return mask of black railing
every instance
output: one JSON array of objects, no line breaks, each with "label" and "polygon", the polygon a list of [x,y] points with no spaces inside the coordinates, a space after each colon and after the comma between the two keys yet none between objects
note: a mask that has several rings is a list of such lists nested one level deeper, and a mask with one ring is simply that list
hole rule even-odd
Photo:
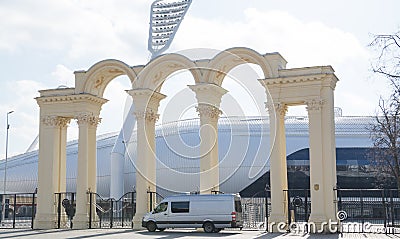
[{"label": "black railing", "polygon": [[289,226],[292,222],[307,222],[311,213],[311,203],[310,190],[308,189],[291,189],[287,190],[283,190],[286,197],[287,202],[288,216],[288,222]]},{"label": "black railing", "polygon": [[57,216],[57,227],[58,229],[63,228],[73,228],[73,217],[75,216],[76,208],[76,193],[74,192],[61,192],[59,193],[55,193],[56,212]]},{"label": "black railing", "polygon": [[342,232],[359,232],[390,233],[400,233],[400,203],[399,192],[394,189],[341,189],[336,189],[338,198],[337,202],[338,204],[338,214],[341,213],[341,228]]},{"label": "black railing", "polygon": [[105,199],[96,193],[89,193],[89,201],[91,206],[89,208],[89,228],[114,228],[133,227],[133,217],[135,214],[135,192],[128,192],[116,201],[114,198]]},{"label": "black railing", "polygon": [[255,229],[268,231],[268,224],[269,218],[271,211],[271,206],[270,190],[266,190],[255,193],[251,198],[244,198],[246,197],[241,198],[242,210],[243,229]]},{"label": "black railing", "polygon": [[36,193],[19,193],[15,194],[1,194],[0,223],[0,228],[33,228],[33,223],[36,211]]}]

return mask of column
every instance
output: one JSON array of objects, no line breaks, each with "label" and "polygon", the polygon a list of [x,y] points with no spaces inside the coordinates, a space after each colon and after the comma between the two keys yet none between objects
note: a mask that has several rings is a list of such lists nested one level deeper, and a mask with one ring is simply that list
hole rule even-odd
[{"label": "column", "polygon": [[323,222],[327,222],[327,218],[325,214],[325,209],[324,205],[326,200],[324,192],[325,191],[324,182],[325,172],[324,172],[323,145],[323,140],[322,136],[323,132],[322,121],[322,109],[324,101],[321,99],[312,99],[307,101],[306,100],[308,114],[309,118],[309,143],[310,151],[309,149],[310,167],[310,181],[311,203],[311,213],[309,221],[315,224],[316,228],[314,229],[310,229],[311,231],[320,230],[321,226]]},{"label": "column", "polygon": [[[66,152],[67,140],[67,125],[70,121],[70,118],[64,118],[64,123],[60,124],[60,147],[59,145],[60,150],[58,174],[58,192],[66,192],[66,171],[67,163],[66,165],[67,156]],[[68,216],[67,216],[65,211],[64,208],[61,208],[61,214],[60,218],[61,222],[61,225],[65,225],[68,220]]]},{"label": "column", "polygon": [[148,89],[129,90],[128,93],[132,96],[135,107],[135,111],[134,113],[136,117],[137,127],[137,157],[135,161],[136,175],[136,213],[133,219],[134,229],[142,229],[141,222],[144,215],[148,212],[150,207],[149,202],[148,192],[156,192],[156,160],[155,137],[155,124],[159,116],[157,113],[160,101],[165,98],[165,95],[153,91]]},{"label": "column", "polygon": [[78,151],[77,181],[76,188],[76,211],[75,216],[73,219],[73,229],[87,229],[89,220],[89,198],[88,191],[96,192],[89,188],[96,184],[95,180],[97,167],[96,166],[96,130],[97,124],[100,122],[100,118],[90,113],[81,113],[76,116],[79,128]]},{"label": "column", "polygon": [[210,194],[214,191],[219,191],[219,168],[218,145],[218,119],[221,112],[218,108],[211,105],[203,104],[199,104],[197,108],[197,112],[199,113],[200,121],[200,140],[201,138],[200,147],[200,193]]},{"label": "column", "polygon": [[288,214],[287,209],[287,197],[283,190],[288,190],[287,175],[286,150],[285,124],[284,120],[287,110],[287,106],[281,103],[267,104],[270,124],[270,143],[271,147],[270,166],[270,177],[271,199],[271,214],[269,220],[269,229],[275,232],[285,229],[282,225],[286,226]]},{"label": "column", "polygon": [[218,143],[218,123],[219,115],[222,113],[219,109],[222,97],[227,91],[221,87],[213,84],[199,84],[197,85],[188,86],[196,93],[196,97],[198,102],[197,112],[199,113],[200,121],[200,136],[201,140],[200,145],[200,193],[209,194],[213,191],[219,191],[219,166]]},{"label": "column", "polygon": [[337,220],[336,214],[337,210],[337,204],[335,203],[336,197],[334,189],[337,183],[336,162],[336,154],[335,131],[334,101],[334,89],[336,84],[336,80],[330,79],[323,82],[323,87],[321,91],[321,97],[325,100],[322,109],[322,141],[324,173],[324,189],[325,199],[324,206],[327,219],[336,222]]},{"label": "column", "polygon": [[66,129],[70,119],[56,116],[41,116],[39,130],[39,150],[38,173],[38,182],[37,209],[34,224],[34,229],[50,229],[56,227],[56,220],[57,218],[54,197],[55,199],[54,193],[65,190],[65,183],[66,141]]}]

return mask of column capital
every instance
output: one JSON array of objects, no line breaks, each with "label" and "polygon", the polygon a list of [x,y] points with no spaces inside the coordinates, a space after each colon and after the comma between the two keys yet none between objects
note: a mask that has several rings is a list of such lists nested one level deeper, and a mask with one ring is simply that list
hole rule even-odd
[{"label": "column capital", "polygon": [[196,111],[198,112],[199,117],[206,117],[211,119],[218,120],[219,117],[222,113],[222,111],[218,108],[212,105],[204,104],[205,103],[201,103],[196,107]]},{"label": "column capital", "polygon": [[92,114],[94,113],[83,112],[82,113],[78,113],[76,117],[78,125],[84,125],[86,124],[92,126],[96,126],[101,122],[101,118],[96,115]]},{"label": "column capital", "polygon": [[265,102],[265,106],[268,111],[268,112],[270,115],[275,113],[275,112],[281,116],[285,116],[288,110],[288,108],[286,104],[280,103],[281,102],[275,103]]},{"label": "column capital", "polygon": [[320,111],[325,103],[326,102],[322,99],[318,99],[320,98],[316,99],[309,99],[305,101],[307,111],[309,112],[316,111]]},{"label": "column capital", "polygon": [[137,119],[143,119],[149,122],[156,122],[159,118],[159,114],[150,109],[145,110],[147,111],[135,111],[134,114]]},{"label": "column capital", "polygon": [[228,92],[228,91],[218,85],[206,83],[201,83],[203,84],[190,85],[188,86],[191,90],[195,92],[197,100],[199,105],[204,103],[205,104],[211,105],[217,107],[219,107],[221,100],[222,96]]},{"label": "column capital", "polygon": [[42,116],[40,120],[42,124],[46,125],[44,126],[57,127],[67,127],[70,122],[71,118],[65,117],[56,116],[52,115],[48,115],[46,116]]},{"label": "column capital", "polygon": [[139,111],[147,112],[148,109],[150,109],[154,112],[157,112],[158,110],[159,105],[160,101],[166,97],[165,95],[153,90],[149,89],[134,89],[126,91],[132,98],[136,109]]}]

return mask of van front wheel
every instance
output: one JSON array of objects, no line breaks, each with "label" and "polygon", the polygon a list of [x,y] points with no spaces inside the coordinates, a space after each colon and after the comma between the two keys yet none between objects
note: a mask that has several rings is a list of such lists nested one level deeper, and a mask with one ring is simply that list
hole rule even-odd
[{"label": "van front wheel", "polygon": [[157,228],[157,227],[155,223],[155,222],[150,221],[150,222],[147,223],[147,230],[150,232],[155,232]]},{"label": "van front wheel", "polygon": [[206,222],[203,224],[203,228],[206,233],[210,233],[214,232],[215,228],[214,224],[211,222]]}]

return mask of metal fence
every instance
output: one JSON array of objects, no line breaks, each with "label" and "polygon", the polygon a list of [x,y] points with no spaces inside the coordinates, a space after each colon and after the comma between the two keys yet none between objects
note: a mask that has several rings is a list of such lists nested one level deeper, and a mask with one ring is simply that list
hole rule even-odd
[{"label": "metal fence", "polygon": [[399,191],[392,189],[337,189],[338,202],[338,214],[341,214],[341,228],[342,232],[361,232],[384,233],[400,233],[400,204]]},{"label": "metal fence", "polygon": [[121,197],[117,200],[113,199],[114,198],[105,199],[100,196],[96,193],[89,193],[89,200],[90,204],[95,211],[89,211],[89,228],[116,228],[133,227],[133,217],[135,214],[135,192],[128,192]]},{"label": "metal fence", "polygon": [[291,224],[293,222],[307,222],[311,213],[311,203],[310,190],[308,189],[292,189],[288,190],[284,190],[284,194],[286,199],[286,203],[288,211],[288,224]]},{"label": "metal fence", "polygon": [[266,192],[262,191],[257,193],[250,198],[241,198],[242,208],[243,228],[248,229],[267,230],[268,226],[268,220],[271,210],[270,190]]},{"label": "metal fence", "polygon": [[54,201],[56,206],[57,224],[57,229],[64,228],[73,228],[73,217],[75,216],[76,208],[76,193],[74,192],[62,192],[58,193],[54,193],[55,199]]},{"label": "metal fence", "polygon": [[0,217],[0,228],[33,228],[33,224],[36,208],[36,193],[19,193],[17,194],[1,194],[1,202]]}]

